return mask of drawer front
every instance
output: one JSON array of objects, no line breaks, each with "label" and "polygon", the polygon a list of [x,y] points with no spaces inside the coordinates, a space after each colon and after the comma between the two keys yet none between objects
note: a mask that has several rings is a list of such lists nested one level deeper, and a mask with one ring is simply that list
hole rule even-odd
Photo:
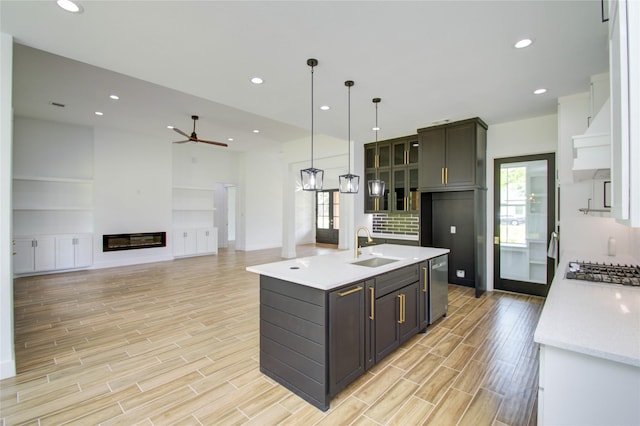
[{"label": "drawer front", "polygon": [[419,270],[419,264],[415,264],[396,270],[385,273],[380,275],[375,278],[376,282],[376,298],[381,297],[414,282],[419,281],[420,277]]}]

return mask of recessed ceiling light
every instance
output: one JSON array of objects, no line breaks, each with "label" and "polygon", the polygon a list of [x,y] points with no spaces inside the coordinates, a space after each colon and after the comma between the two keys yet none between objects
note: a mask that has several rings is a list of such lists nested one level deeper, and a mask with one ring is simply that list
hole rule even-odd
[{"label": "recessed ceiling light", "polygon": [[83,9],[81,5],[70,0],[57,0],[57,5],[66,11],[73,13],[82,13]]},{"label": "recessed ceiling light", "polygon": [[525,48],[531,45],[534,42],[530,39],[523,39],[521,40],[520,40],[514,44],[514,47],[518,49]]},{"label": "recessed ceiling light", "polygon": [[380,129],[380,127],[373,127],[372,130],[375,131],[379,131]]},{"label": "recessed ceiling light", "polygon": [[113,94],[109,96],[111,98],[109,99],[115,100],[119,100],[119,96]]},{"label": "recessed ceiling light", "polygon": [[174,126],[170,125],[167,125],[167,128],[170,129],[174,129]]},{"label": "recessed ceiling light", "polygon": [[258,85],[263,83],[263,79],[259,77],[253,77],[252,79],[251,77],[251,82]]},{"label": "recessed ceiling light", "polygon": [[547,89],[543,88],[539,88],[541,89],[537,89],[533,91],[533,94],[538,95],[543,94],[547,92]]},{"label": "recessed ceiling light", "polygon": [[258,129],[256,129],[252,131],[254,132],[252,133],[256,133],[256,134],[260,132]]},{"label": "recessed ceiling light", "polygon": [[227,139],[229,142],[235,141],[233,140],[235,139],[231,137]]},{"label": "recessed ceiling light", "polygon": [[326,105],[324,105],[320,107],[321,110],[326,111],[326,110],[330,110],[330,106]]},{"label": "recessed ceiling light", "polygon": [[97,112],[96,110],[95,115],[102,116],[103,114],[102,112],[98,111]]}]

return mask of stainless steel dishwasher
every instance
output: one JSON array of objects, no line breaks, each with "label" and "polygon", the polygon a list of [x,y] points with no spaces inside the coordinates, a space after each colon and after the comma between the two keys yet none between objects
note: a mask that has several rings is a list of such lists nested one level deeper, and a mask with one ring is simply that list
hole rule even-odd
[{"label": "stainless steel dishwasher", "polygon": [[446,254],[429,260],[429,324],[431,324],[441,317],[446,315],[448,307],[448,256]]}]

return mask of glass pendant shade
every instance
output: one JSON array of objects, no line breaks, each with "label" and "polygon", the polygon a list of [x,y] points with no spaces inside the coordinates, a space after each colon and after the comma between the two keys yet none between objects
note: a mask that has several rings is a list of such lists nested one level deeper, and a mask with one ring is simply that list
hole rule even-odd
[{"label": "glass pendant shade", "polygon": [[356,175],[351,174],[339,175],[339,191],[342,193],[357,193],[359,188],[359,181],[360,177]]},{"label": "glass pendant shade", "polygon": [[375,180],[369,180],[368,183],[369,196],[372,197],[381,197],[384,195],[385,187],[385,182],[381,180],[377,179],[373,179]]},{"label": "glass pendant shade", "polygon": [[315,191],[322,190],[323,184],[323,179],[324,171],[313,167],[314,130],[314,88],[313,84],[314,80],[314,67],[318,65],[317,59],[311,58],[307,60],[307,65],[311,67],[311,167],[300,171],[301,175],[302,189],[306,191]]},{"label": "glass pendant shade", "polygon": [[322,170],[311,167],[306,169],[301,170],[301,175],[302,189],[306,191],[315,191],[322,190],[323,183],[323,179],[324,171]]}]

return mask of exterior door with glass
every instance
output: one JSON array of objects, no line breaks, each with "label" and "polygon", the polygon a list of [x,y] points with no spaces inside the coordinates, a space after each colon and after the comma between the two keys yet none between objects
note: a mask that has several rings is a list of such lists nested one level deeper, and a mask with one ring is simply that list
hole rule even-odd
[{"label": "exterior door with glass", "polygon": [[547,258],[547,250],[552,232],[555,226],[555,154],[536,155],[499,159],[495,159],[494,201],[494,288],[533,295],[546,296],[554,273],[554,259]]},{"label": "exterior door with glass", "polygon": [[339,241],[339,208],[340,194],[338,189],[332,190],[316,191],[316,243],[333,244],[337,245]]}]

